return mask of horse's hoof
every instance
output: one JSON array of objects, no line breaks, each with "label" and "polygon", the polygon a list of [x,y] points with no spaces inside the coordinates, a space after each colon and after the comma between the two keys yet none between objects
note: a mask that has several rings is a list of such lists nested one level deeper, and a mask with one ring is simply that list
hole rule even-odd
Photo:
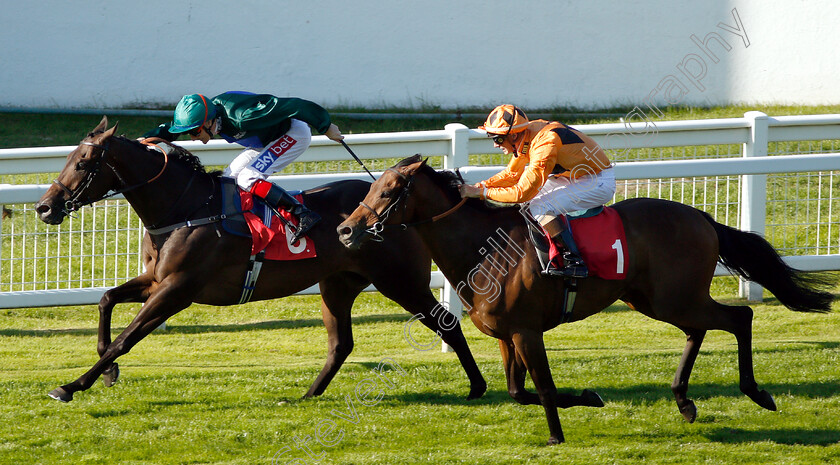
[{"label": "horse's hoof", "polygon": [[560,444],[564,442],[565,442],[563,435],[562,434],[558,437],[554,436],[551,436],[548,440],[547,444],[548,446]]},{"label": "horse's hoof", "polygon": [[593,391],[586,389],[584,389],[581,394],[582,401],[584,406],[597,407],[602,407],[605,405],[600,395]]},{"label": "horse's hoof", "polygon": [[49,392],[49,396],[54,399],[64,402],[70,402],[73,398],[73,392],[67,392],[63,387],[59,387]]},{"label": "horse's hoof", "polygon": [[695,405],[693,401],[688,400],[686,404],[679,407],[680,412],[688,423],[694,423],[696,419],[697,415],[697,410]]},{"label": "horse's hoof", "polygon": [[765,390],[761,390],[756,396],[752,398],[758,405],[768,410],[772,411],[776,411],[777,409],[773,396]]},{"label": "horse's hoof", "polygon": [[467,400],[477,399],[482,397],[486,393],[487,387],[486,381],[480,384],[480,385],[476,383],[472,386],[468,395]]},{"label": "horse's hoof", "polygon": [[102,373],[103,384],[107,387],[112,387],[117,381],[119,377],[120,373],[118,365],[115,362],[112,367]]}]

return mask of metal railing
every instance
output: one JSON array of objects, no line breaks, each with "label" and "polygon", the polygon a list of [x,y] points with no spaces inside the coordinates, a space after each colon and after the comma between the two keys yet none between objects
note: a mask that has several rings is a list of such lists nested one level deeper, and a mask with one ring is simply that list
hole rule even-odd
[{"label": "metal railing", "polygon": [[[795,267],[811,270],[840,270],[840,201],[838,194],[840,115],[771,117],[751,111],[742,118],[665,122],[640,122],[575,126],[595,139],[611,154],[619,183],[616,199],[646,196],[672,199],[703,209],[730,226],[762,233],[787,256],[786,260]],[[11,209],[12,217],[0,221],[0,308],[88,304],[97,303],[103,291],[137,275],[141,269],[139,243],[143,228],[124,200],[108,200],[86,210],[59,227],[43,225],[37,220],[31,206],[49,187],[45,184],[12,185],[0,183],[0,203]],[[444,130],[379,134],[347,135],[346,142],[367,162],[380,169],[417,152],[431,157],[436,168],[457,169],[472,183],[496,173],[505,157],[495,156],[492,144],[482,131],[451,123]],[[341,146],[323,137],[314,137],[311,147],[293,166],[303,173],[271,178],[288,189],[303,189],[340,179],[367,178],[348,157]],[[59,172],[73,146],[0,150],[0,176]],[[206,166],[224,166],[242,149],[222,141],[211,141],[207,146],[194,141],[180,144],[197,155]],[[439,272],[433,273],[431,288],[443,288],[442,299],[452,311],[459,312],[460,304],[455,293]],[[742,295],[752,299],[761,298],[761,288],[752,283],[742,283]],[[301,293],[318,293],[317,285]],[[801,141],[807,141],[806,151],[798,148]]]}]

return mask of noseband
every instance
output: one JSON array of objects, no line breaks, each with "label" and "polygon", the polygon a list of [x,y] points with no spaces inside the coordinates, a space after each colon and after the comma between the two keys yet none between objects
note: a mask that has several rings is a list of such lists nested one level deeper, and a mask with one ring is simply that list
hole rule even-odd
[{"label": "noseband", "polygon": [[403,223],[392,225],[384,225],[390,216],[403,202],[408,196],[413,185],[413,176],[407,176],[393,168],[388,168],[386,172],[390,171],[394,173],[406,182],[398,196],[380,213],[362,201],[358,204],[371,212],[378,219],[371,227],[367,228],[364,232],[372,236],[370,239],[376,242],[381,242],[385,240],[380,234],[389,228],[397,228],[405,230],[411,227],[437,221],[446,217],[458,210],[465,203],[467,199],[463,198],[455,206],[443,213],[430,218],[412,223]]},{"label": "noseband", "polygon": [[95,200],[89,200],[81,201],[80,198],[85,190],[89,188],[94,179],[101,169],[101,164],[109,145],[110,139],[103,145],[84,141],[79,145],[85,145],[101,149],[102,153],[93,162],[95,166],[87,171],[81,183],[73,190],[70,189],[56,178],[53,183],[57,185],[66,193],[69,198],[65,203],[64,210],[65,214],[69,214],[78,210],[84,206],[89,205],[105,197]]}]

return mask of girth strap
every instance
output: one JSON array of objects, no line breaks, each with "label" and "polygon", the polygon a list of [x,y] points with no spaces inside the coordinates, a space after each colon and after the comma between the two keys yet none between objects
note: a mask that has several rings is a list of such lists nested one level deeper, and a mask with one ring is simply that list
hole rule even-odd
[{"label": "girth strap", "polygon": [[228,215],[222,214],[199,219],[186,221],[174,224],[161,228],[147,229],[147,233],[154,235],[161,235],[183,227],[195,227],[219,222],[229,217]]},{"label": "girth strap", "polygon": [[263,250],[255,255],[250,256],[248,268],[246,274],[245,281],[242,294],[240,299],[239,304],[247,303],[251,298],[258,278],[260,273],[265,253]]}]

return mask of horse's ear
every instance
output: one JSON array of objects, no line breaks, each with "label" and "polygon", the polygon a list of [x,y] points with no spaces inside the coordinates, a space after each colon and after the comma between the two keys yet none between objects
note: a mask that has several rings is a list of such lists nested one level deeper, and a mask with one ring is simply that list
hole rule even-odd
[{"label": "horse's ear", "polygon": [[113,136],[117,129],[119,124],[117,121],[113,127],[104,132],[102,139],[108,138],[112,136]]},{"label": "horse's ear", "polygon": [[102,120],[100,122],[94,129],[91,133],[103,132],[106,130],[108,123],[107,116],[103,116]]},{"label": "horse's ear", "polygon": [[422,160],[424,161],[419,161],[408,165],[404,167],[400,170],[404,175],[409,176],[413,175],[420,169],[426,165],[426,160]]}]

